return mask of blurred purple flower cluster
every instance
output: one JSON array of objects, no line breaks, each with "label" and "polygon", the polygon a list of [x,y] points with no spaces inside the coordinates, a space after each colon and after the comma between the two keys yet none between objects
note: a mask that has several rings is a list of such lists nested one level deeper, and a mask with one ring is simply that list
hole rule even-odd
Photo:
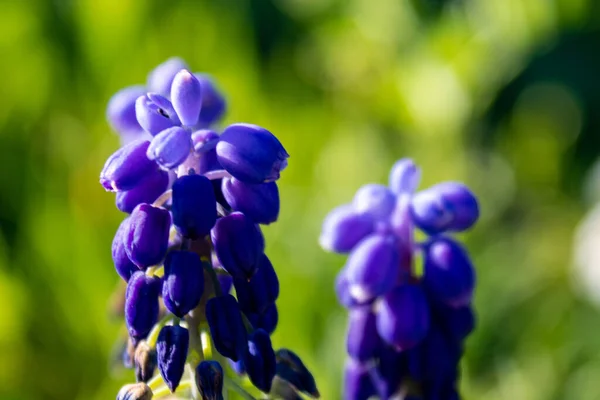
[{"label": "blurred purple flower cluster", "polygon": [[[397,398],[431,400],[451,400],[460,398],[457,388],[459,361],[462,355],[464,340],[473,329],[475,323],[471,303],[475,282],[475,272],[465,248],[449,234],[464,231],[472,227],[479,217],[479,206],[475,196],[463,183],[445,182],[417,192],[421,170],[409,159],[401,159],[392,167],[388,185],[368,184],[359,189],[352,202],[334,209],[325,219],[320,238],[322,247],[330,251],[349,254],[346,264],[336,279],[336,291],[340,303],[349,309],[347,348],[348,357],[345,368],[344,398],[348,400],[365,400],[375,395],[382,399]],[[415,229],[424,233],[424,240],[416,241]],[[422,265],[416,265],[416,258],[422,259]]]}]

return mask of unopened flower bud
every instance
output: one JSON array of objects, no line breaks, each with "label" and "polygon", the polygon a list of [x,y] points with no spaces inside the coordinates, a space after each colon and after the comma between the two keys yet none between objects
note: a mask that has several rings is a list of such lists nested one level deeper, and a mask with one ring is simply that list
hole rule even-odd
[{"label": "unopened flower bud", "polygon": [[367,184],[360,188],[356,193],[353,200],[353,206],[357,212],[369,214],[376,220],[383,221],[391,214],[394,209],[396,202],[396,198],[389,188],[383,185],[377,184]]},{"label": "unopened flower bud", "polygon": [[361,400],[367,400],[376,394],[375,387],[374,387],[369,374],[369,370],[370,366],[364,365],[350,358],[346,360],[344,371],[344,388],[343,386],[344,399]]},{"label": "unopened flower bud", "polygon": [[350,356],[358,361],[365,362],[376,357],[377,353],[381,346],[381,340],[377,331],[375,314],[372,311],[370,306],[363,306],[354,308],[350,310],[347,340],[347,351]]},{"label": "unopened flower bud", "polygon": [[125,319],[130,336],[136,340],[143,339],[150,331],[158,319],[159,305],[158,299],[160,288],[160,278],[147,276],[143,271],[138,271],[133,274],[129,280],[126,291],[125,308]]},{"label": "unopened flower bud", "polygon": [[211,335],[213,339],[215,347],[220,354],[235,361],[237,361],[247,350],[247,336],[238,303],[233,296],[228,294],[212,298],[206,303],[206,319],[209,325]]},{"label": "unopened flower bud", "polygon": [[224,197],[233,210],[241,212],[256,223],[263,224],[269,224],[276,221],[278,217],[280,208],[279,192],[276,182],[271,182],[259,184],[246,183],[234,178],[230,178],[222,180],[222,190]]},{"label": "unopened flower bud", "polygon": [[158,133],[152,140],[147,152],[147,158],[154,160],[165,169],[174,169],[184,162],[191,152],[192,144],[190,134],[182,128],[178,126],[174,126],[165,129]]},{"label": "unopened flower bud", "polygon": [[147,158],[146,153],[150,142],[146,140],[138,140],[122,147],[110,156],[107,160],[100,174],[100,182],[107,191],[123,191],[132,189],[142,181],[151,170],[158,167],[155,162]]},{"label": "unopened flower bud", "polygon": [[233,176],[241,181],[249,183],[262,183],[277,180],[280,176],[280,171],[286,167],[289,156],[277,138],[270,132],[258,126],[249,124],[234,124],[227,127],[222,134],[216,148],[218,159],[223,168]]},{"label": "unopened flower bud", "polygon": [[138,383],[124,385],[120,390],[117,395],[116,400],[151,400],[153,396],[152,391],[149,386],[142,382]]},{"label": "unopened flower bud", "polygon": [[320,394],[317,388],[314,377],[298,356],[289,349],[282,348],[276,351],[276,359],[277,365],[276,372],[277,376],[289,382],[300,391],[308,394],[313,397],[318,398]]},{"label": "unopened flower bud", "polygon": [[248,340],[248,349],[243,358],[244,366],[250,380],[257,388],[266,393],[270,391],[273,378],[276,372],[276,359],[269,335],[266,331],[259,329],[251,333]]},{"label": "unopened flower bud", "polygon": [[134,363],[137,382],[148,382],[154,374],[157,364],[157,360],[156,351],[150,347],[146,341],[142,339],[136,347],[134,355]]},{"label": "unopened flower bud", "polygon": [[127,218],[121,222],[121,223],[115,234],[112,244],[112,257],[115,268],[118,274],[127,282],[134,272],[138,271],[138,267],[130,260],[125,251],[124,236],[130,220]]},{"label": "unopened flower bud", "polygon": [[152,92],[156,92],[167,98],[171,92],[172,83],[176,74],[183,69],[187,69],[188,67],[186,63],[181,58],[175,57],[170,58],[153,69],[148,76],[147,83],[148,91]]},{"label": "unopened flower bud", "polygon": [[187,329],[178,325],[164,326],[160,332],[157,340],[156,347],[158,367],[162,377],[171,391],[174,392],[179,384],[184,372],[185,364],[188,351],[189,341],[189,334]]},{"label": "unopened flower bud", "polygon": [[126,213],[131,213],[136,206],[143,203],[151,204],[167,189],[169,182],[168,172],[157,168],[148,173],[148,175],[132,189],[125,191],[117,192],[116,197],[116,205],[119,210]]},{"label": "unopened flower bud", "polygon": [[173,202],[171,210],[173,217],[173,223],[179,233],[186,237],[194,239],[209,234],[214,225],[217,218],[216,201],[212,185],[209,179],[200,175],[184,175],[176,180],[173,186]]},{"label": "unopened flower bud", "polygon": [[160,263],[165,256],[168,248],[169,234],[171,219],[169,212],[163,208],[155,207],[149,204],[144,203],[137,206],[133,211],[130,217],[124,236],[125,251],[130,259],[140,268],[145,268]]},{"label": "unopened flower bud", "polygon": [[143,86],[130,86],[119,91],[111,97],[107,107],[106,117],[113,130],[123,135],[141,133],[143,130],[137,120],[135,110],[135,102],[138,97],[144,95],[146,91]]},{"label": "unopened flower bud", "polygon": [[277,300],[279,293],[279,282],[275,271],[270,261],[264,253],[260,260],[258,269],[255,275],[249,281],[245,279],[234,279],[234,283],[236,291],[236,296],[243,312],[256,313],[260,314],[266,311],[269,305]]},{"label": "unopened flower bud", "polygon": [[406,158],[397,161],[391,169],[389,177],[389,186],[392,192],[397,195],[406,194],[411,194],[415,192],[420,182],[421,172],[420,168],[416,165],[412,159]]},{"label": "unopened flower bud", "polygon": [[278,323],[278,311],[276,303],[270,303],[266,308],[264,312],[260,313],[245,313],[245,314],[255,329],[262,329],[271,334],[275,331]]},{"label": "unopened flower bud", "polygon": [[224,98],[209,75],[198,73],[193,73],[200,83],[202,90],[202,104],[198,121],[198,125],[202,127],[206,127],[210,126],[219,120],[224,114],[226,107],[226,102]]},{"label": "unopened flower bud", "polygon": [[178,121],[176,115],[169,113],[171,106],[169,101],[163,97],[156,94],[154,94],[151,99],[148,95],[140,96],[136,101],[135,107],[136,111],[136,116],[139,123],[147,132],[154,136],[168,128],[178,125]]},{"label": "unopened flower bud", "polygon": [[202,88],[200,83],[197,78],[186,69],[181,69],[174,77],[171,87],[171,100],[174,108],[181,122],[185,126],[195,126],[198,120],[202,104]]},{"label": "unopened flower bud", "polygon": [[325,219],[319,240],[320,245],[326,250],[339,253],[345,253],[350,251],[362,240],[374,231],[375,226],[373,218],[370,214],[362,213],[357,212],[352,205],[343,205],[336,208],[329,213]]},{"label": "unopened flower bud", "polygon": [[179,318],[184,318],[182,317],[198,305],[202,296],[204,289],[204,273],[200,257],[196,253],[189,251],[171,251],[167,256],[164,263],[164,273],[162,294],[164,303],[168,310]]},{"label": "unopened flower bud", "polygon": [[203,361],[196,367],[195,376],[195,380],[198,391],[202,400],[223,400],[223,386],[224,374],[221,365],[216,361]]}]

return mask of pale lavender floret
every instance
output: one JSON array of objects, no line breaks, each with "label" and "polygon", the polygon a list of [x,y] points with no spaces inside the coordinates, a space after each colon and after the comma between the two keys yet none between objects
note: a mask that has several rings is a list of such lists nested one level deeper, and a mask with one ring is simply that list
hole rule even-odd
[{"label": "pale lavender floret", "polygon": [[287,165],[288,154],[277,138],[270,131],[255,125],[239,123],[230,125],[224,130],[216,147],[218,161],[227,172],[241,181],[249,183],[263,183],[279,179],[280,173]]},{"label": "pale lavender floret", "polygon": [[396,202],[396,197],[386,186],[378,184],[367,184],[360,188],[355,195],[353,201],[353,205],[357,212],[370,214],[374,218],[382,221],[387,219],[394,209]]},{"label": "pale lavender floret", "polygon": [[350,356],[355,359],[364,362],[377,357],[377,352],[381,346],[381,340],[378,334],[376,326],[376,317],[370,306],[363,306],[351,309],[349,313],[349,320],[347,340],[347,351]]},{"label": "pale lavender floret", "polygon": [[152,160],[156,160],[158,164],[167,169],[172,169],[183,163],[190,153],[192,145],[190,135],[187,131],[180,127],[172,127],[164,130],[154,137],[147,151],[147,157]]},{"label": "pale lavender floret", "polygon": [[157,93],[151,92],[146,94],[149,100],[165,112],[173,122],[177,125],[181,125],[181,122],[173,105],[169,99]]},{"label": "pale lavender floret", "polygon": [[148,77],[147,82],[148,91],[158,93],[167,98],[170,94],[173,80],[176,74],[183,69],[188,69],[188,65],[181,58],[173,57],[167,60],[156,67],[151,71]]},{"label": "pale lavender floret", "polygon": [[106,117],[112,129],[121,134],[129,135],[138,134],[144,131],[143,130],[136,119],[135,104],[137,98],[145,94],[145,87],[139,85],[125,88],[119,91],[111,97],[107,106]]},{"label": "pale lavender floret", "polygon": [[135,107],[136,111],[136,116],[139,123],[146,131],[153,135],[156,135],[165,129],[172,127],[177,125],[177,121],[168,113],[168,110],[160,107],[146,95],[139,97],[136,101]]},{"label": "pale lavender floret", "polygon": [[406,158],[397,161],[391,169],[389,177],[389,186],[392,192],[397,195],[404,194],[411,194],[415,192],[420,182],[421,174],[420,168],[416,165],[412,159]]},{"label": "pale lavender floret", "polygon": [[346,271],[349,283],[349,292],[356,299],[361,302],[368,301],[384,294],[391,290],[397,281],[400,270],[399,265],[399,258],[397,240],[391,235],[383,235],[373,234],[364,239],[351,253],[347,261],[346,267]]},{"label": "pale lavender floret", "polygon": [[202,89],[200,83],[195,76],[185,69],[178,72],[174,77],[171,88],[171,101],[176,112],[180,120],[184,126],[194,126],[198,121],[199,116],[202,104]]},{"label": "pale lavender floret", "polygon": [[363,239],[374,231],[374,222],[371,215],[357,212],[352,205],[342,205],[331,211],[324,220],[321,233],[319,240],[320,245],[325,249],[332,252],[345,253],[350,251]]},{"label": "pale lavender floret", "polygon": [[205,153],[211,150],[215,149],[219,139],[219,135],[215,132],[211,130],[207,129],[202,129],[194,132],[191,134],[194,150],[194,151],[200,154]]},{"label": "pale lavender floret", "polygon": [[108,158],[100,174],[100,182],[107,191],[123,191],[132,189],[139,184],[152,169],[157,168],[156,163],[146,157],[146,152],[150,144],[148,140],[138,140],[127,145],[119,149]]},{"label": "pale lavender floret", "polygon": [[477,220],[479,216],[479,206],[476,198],[469,188],[462,184],[457,182],[443,182],[418,193],[412,199],[411,211],[414,222],[418,227],[428,234],[432,235],[448,231],[460,232],[470,228]]},{"label": "pale lavender floret", "polygon": [[424,339],[428,331],[430,323],[429,311],[427,301],[424,293],[420,286],[408,284],[398,286],[383,296],[376,306],[377,314],[376,322],[379,335],[384,341],[398,349],[403,350],[411,348],[415,346]]}]

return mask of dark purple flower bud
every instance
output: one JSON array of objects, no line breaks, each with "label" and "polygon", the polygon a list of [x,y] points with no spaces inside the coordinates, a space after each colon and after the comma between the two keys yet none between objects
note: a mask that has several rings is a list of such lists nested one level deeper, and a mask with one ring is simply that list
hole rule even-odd
[{"label": "dark purple flower bud", "polygon": [[212,298],[206,303],[206,317],[214,343],[215,347],[220,354],[235,361],[239,360],[247,350],[247,336],[239,306],[235,298],[228,294]]},{"label": "dark purple flower bud", "polygon": [[349,322],[347,338],[347,351],[350,356],[358,361],[365,362],[376,357],[377,353],[381,346],[381,340],[379,337],[376,326],[376,318],[370,306],[364,306],[351,309],[349,315]]},{"label": "dark purple flower bud", "polygon": [[363,239],[374,231],[374,221],[371,215],[357,212],[352,205],[343,205],[336,208],[328,214],[324,221],[321,234],[319,240],[320,245],[326,250],[339,253],[346,253],[350,251]]},{"label": "dark purple flower bud", "polygon": [[194,149],[197,153],[203,154],[211,150],[215,149],[219,139],[219,135],[214,131],[207,129],[203,129],[193,132],[191,136]]},{"label": "dark purple flower bud", "polygon": [[275,331],[278,321],[278,312],[277,307],[275,303],[271,303],[266,309],[263,313],[258,314],[254,313],[246,313],[246,315],[255,329],[262,329],[271,334]]},{"label": "dark purple flower bud", "polygon": [[246,373],[245,368],[243,364],[243,360],[241,359],[237,361],[233,362],[235,361],[228,359],[227,360],[232,370],[238,375],[243,375]]},{"label": "dark purple flower bud", "polygon": [[353,250],[348,259],[345,269],[349,285],[348,289],[353,298],[361,302],[366,302],[384,294],[390,291],[395,285],[400,271],[399,264],[398,241],[392,236],[386,236],[375,234],[369,236],[365,239]]},{"label": "dark purple flower bud", "polygon": [[374,386],[382,399],[389,399],[394,397],[400,389],[400,385],[407,372],[407,358],[405,352],[400,352],[390,347],[384,346],[379,349],[378,362],[376,366],[369,371]]},{"label": "dark purple flower bud", "polygon": [[218,159],[223,168],[233,176],[241,181],[249,183],[260,183],[278,180],[281,172],[287,165],[288,154],[279,141],[272,133],[261,127],[249,124],[232,124],[225,129],[216,148]]},{"label": "dark purple flower bud", "polygon": [[222,273],[217,275],[217,279],[218,279],[222,294],[227,294],[231,291],[233,284],[233,279],[230,275]]},{"label": "dark purple flower bud", "polygon": [[449,378],[454,379],[456,376],[458,363],[461,356],[461,350],[458,344],[454,343],[447,337],[443,333],[437,326],[433,325],[425,338],[420,345],[412,349],[407,352],[409,373],[414,380],[431,382],[438,381],[443,381]]},{"label": "dark purple flower bud", "polygon": [[276,372],[276,360],[275,353],[272,347],[271,341],[268,333],[261,329],[257,329],[251,334],[248,341],[248,350],[242,359],[248,376],[255,387],[266,393],[270,391],[272,381]]},{"label": "dark purple flower bud", "polygon": [[424,267],[423,284],[430,296],[438,301],[454,307],[459,307],[467,305],[470,303],[475,283],[475,271],[465,249],[456,241],[448,237],[437,237],[426,243],[424,251]]},{"label": "dark purple flower bud", "polygon": [[157,365],[157,358],[156,351],[150,347],[146,341],[142,339],[135,349],[134,362],[135,366],[136,380],[139,382],[148,382],[152,377]]},{"label": "dark purple flower bud", "polygon": [[116,197],[116,206],[121,212],[131,213],[136,206],[143,203],[152,203],[167,189],[169,182],[169,176],[167,172],[157,168],[148,173],[148,175],[135,187],[127,191],[117,192]]},{"label": "dark purple flower bud", "polygon": [[234,212],[229,215],[221,218],[217,221],[211,232],[211,236],[215,252],[222,267],[233,277],[237,279],[250,279],[254,274],[259,266],[260,258],[264,250],[264,239],[257,225],[242,213],[238,212]]},{"label": "dark purple flower bud", "polygon": [[319,398],[320,394],[313,376],[309,370],[302,361],[301,358],[289,349],[282,348],[276,351],[276,363],[277,361],[276,373],[278,377],[292,384],[296,389],[313,397]]},{"label": "dark purple flower bud", "polygon": [[200,175],[186,175],[177,179],[173,185],[172,190],[172,206],[171,210],[173,217],[173,223],[179,233],[186,237],[193,239],[206,236],[214,226],[217,217],[216,202],[212,185],[209,179]]},{"label": "dark purple flower bud", "polygon": [[178,125],[178,121],[176,116],[169,113],[169,108],[160,107],[156,102],[165,105],[171,104],[168,100],[156,94],[152,94],[152,100],[148,95],[140,96],[136,101],[135,107],[137,120],[144,130],[153,135],[155,135],[168,128]]},{"label": "dark purple flower bud", "polygon": [[377,316],[376,320],[378,333],[383,340],[389,344],[401,350],[412,348],[425,338],[430,324],[429,310],[426,298],[420,286],[410,284],[406,284],[397,287],[382,297],[377,306]]},{"label": "dark purple flower bud", "polygon": [[126,253],[124,243],[124,235],[130,220],[126,217],[121,223],[115,234],[112,244],[112,257],[115,268],[118,274],[126,281],[128,281],[131,275],[138,270],[137,266],[130,260]]},{"label": "dark purple flower bud", "polygon": [[221,365],[216,361],[203,361],[196,367],[195,376],[195,380],[198,391],[202,400],[223,400],[223,386],[224,374]]},{"label": "dark purple flower bud", "polygon": [[160,332],[157,340],[156,347],[158,366],[160,373],[171,392],[175,391],[183,375],[188,351],[189,341],[189,334],[187,329],[178,325],[172,326],[164,326]]},{"label": "dark purple flower bud", "polygon": [[174,169],[186,160],[190,153],[192,146],[190,134],[182,128],[177,126],[164,129],[153,138],[147,152],[147,157],[152,160],[155,160],[158,164],[167,169]]},{"label": "dark purple flower bud", "polygon": [[200,83],[197,78],[186,69],[181,69],[174,77],[171,87],[171,100],[174,108],[181,122],[185,126],[194,126],[198,121],[200,111],[202,103],[202,88]]},{"label": "dark purple flower bud", "polygon": [[153,393],[149,386],[142,382],[134,384],[128,384],[122,387],[116,396],[116,400],[151,400],[153,396]]},{"label": "dark purple flower bud", "polygon": [[353,200],[353,205],[356,211],[360,213],[365,213],[371,215],[374,219],[382,221],[387,219],[394,209],[396,204],[396,196],[386,186],[378,184],[368,184],[361,187],[356,193]]},{"label": "dark purple flower bud", "polygon": [[389,186],[392,192],[397,195],[406,194],[411,194],[415,192],[420,182],[421,174],[420,168],[416,165],[412,159],[404,158],[397,161],[391,169],[389,177]]},{"label": "dark purple flower bud", "polygon": [[125,297],[125,320],[129,334],[136,341],[144,338],[150,331],[158,319],[159,307],[160,278],[147,276],[143,271],[136,271],[131,277],[127,285]]},{"label": "dark purple flower bud", "polygon": [[130,260],[140,268],[145,268],[160,263],[166,255],[169,238],[169,233],[171,218],[167,210],[144,203],[136,207],[129,218],[129,222],[125,231],[124,238],[125,251]]},{"label": "dark purple flower bud", "polygon": [[212,79],[208,75],[199,73],[194,73],[195,76],[201,84],[202,90],[202,106],[200,112],[198,124],[204,127],[210,126],[221,118],[225,112],[226,102],[223,96],[216,87]]},{"label": "dark purple flower bud", "polygon": [[279,293],[279,282],[275,271],[270,261],[264,253],[261,258],[257,272],[249,281],[245,279],[234,279],[234,283],[236,290],[236,295],[241,309],[246,313],[254,313],[261,314],[265,312],[269,306],[277,300]]},{"label": "dark purple flower bud", "polygon": [[140,183],[150,171],[158,167],[155,162],[147,158],[146,152],[150,144],[148,140],[138,140],[122,147],[114,153],[108,158],[100,175],[100,182],[107,191],[117,191],[130,190]]},{"label": "dark purple flower bud", "polygon": [[132,86],[123,89],[114,94],[109,101],[107,108],[106,117],[112,129],[121,134],[139,133],[144,132],[137,120],[135,110],[135,102],[138,97],[144,95],[146,91],[143,86]]},{"label": "dark purple flower bud", "polygon": [[224,197],[233,210],[241,212],[256,223],[263,224],[269,224],[276,221],[278,217],[280,208],[279,191],[276,183],[272,182],[257,184],[245,183],[235,178],[222,179],[222,190]]},{"label": "dark purple flower bud", "polygon": [[344,388],[343,386],[344,399],[353,400],[367,400],[372,396],[376,394],[375,389],[371,380],[369,372],[369,367],[349,358],[346,361],[344,371]]},{"label": "dark purple flower bud", "polygon": [[204,289],[204,273],[200,257],[196,253],[189,251],[172,251],[168,253],[164,262],[164,273],[162,293],[165,306],[169,311],[179,318],[183,318],[186,314],[197,306],[202,296]]},{"label": "dark purple flower bud", "polygon": [[418,193],[412,198],[411,211],[415,225],[428,234],[432,235],[448,231],[460,232],[468,229],[476,222],[479,216],[479,207],[478,202],[475,196],[468,187],[460,183],[454,182],[443,182]]},{"label": "dark purple flower bud", "polygon": [[187,69],[188,67],[186,63],[180,58],[176,57],[172,57],[156,67],[150,73],[147,80],[147,84],[149,92],[156,92],[166,97],[170,95],[172,83],[176,74],[183,69]]}]

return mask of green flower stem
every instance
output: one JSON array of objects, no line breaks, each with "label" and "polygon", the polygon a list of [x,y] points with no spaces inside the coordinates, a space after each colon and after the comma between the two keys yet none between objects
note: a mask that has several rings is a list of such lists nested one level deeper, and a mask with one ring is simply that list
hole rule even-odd
[{"label": "green flower stem", "polygon": [[[187,390],[191,390],[193,382],[190,380],[185,380],[180,382],[177,388],[174,393],[176,394],[180,394]],[[168,387],[165,386],[153,391],[153,399],[159,399],[159,398],[168,396],[172,394]]]},{"label": "green flower stem", "polygon": [[243,399],[248,400],[258,400],[254,397],[236,382],[230,378],[226,376],[224,378],[224,386],[228,389],[232,390],[239,394]]},{"label": "green flower stem", "polygon": [[172,191],[171,189],[166,191],[152,204],[155,207],[162,207],[167,201],[171,199],[172,195]]},{"label": "green flower stem", "polygon": [[161,375],[159,374],[157,374],[148,381],[147,384],[153,391],[164,385],[164,382]]},{"label": "green flower stem", "polygon": [[167,323],[173,319],[173,315],[169,313],[169,314],[166,315],[154,326],[152,330],[149,334],[146,341],[151,348],[155,348],[158,337],[161,330]]}]

